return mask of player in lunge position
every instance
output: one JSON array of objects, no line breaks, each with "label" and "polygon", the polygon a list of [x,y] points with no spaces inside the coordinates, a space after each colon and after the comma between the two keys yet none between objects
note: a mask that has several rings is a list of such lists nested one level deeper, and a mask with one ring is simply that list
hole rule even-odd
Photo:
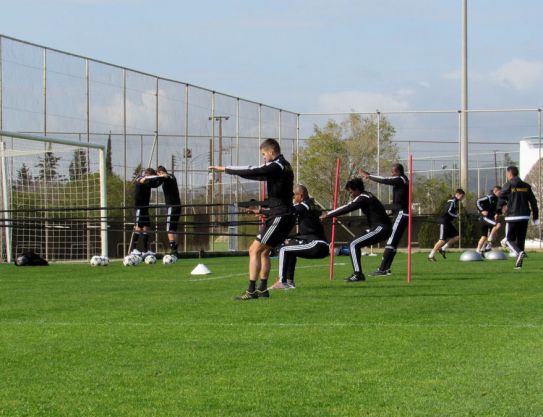
[{"label": "player in lunge position", "polygon": [[465,191],[459,188],[455,191],[455,195],[448,200],[444,207],[438,220],[440,227],[440,232],[439,239],[430,253],[428,257],[428,261],[436,261],[435,256],[436,252],[439,252],[446,259],[446,250],[452,245],[456,243],[459,239],[459,233],[452,223],[456,219],[458,218],[459,206],[459,202],[463,200],[465,196]]},{"label": "player in lunge position", "polygon": [[[279,142],[273,139],[265,139],[260,146],[260,151],[265,161],[263,165],[255,167],[247,166],[243,167],[235,166],[212,166],[208,169],[242,177],[251,180],[266,181],[268,195],[260,210],[266,215],[266,221],[249,248],[249,284],[247,289],[237,300],[249,300],[269,297],[267,286],[271,266],[270,259],[270,249],[284,242],[293,227],[294,219],[292,213],[293,181],[294,175],[290,164],[281,153]],[[260,283],[257,289],[256,284],[260,276]]]},{"label": "player in lunge position", "polygon": [[329,256],[329,244],[325,235],[324,229],[319,217],[321,214],[321,210],[317,208],[313,199],[309,198],[308,191],[304,185],[299,184],[294,187],[293,209],[296,224],[298,227],[298,233],[279,249],[279,276],[277,281],[270,289],[291,289],[295,288],[295,284],[294,277],[297,258],[314,259],[321,259]]},{"label": "player in lunge position", "polygon": [[348,181],[345,186],[351,198],[351,202],[327,213],[320,216],[321,220],[331,217],[337,217],[355,210],[361,209],[366,216],[369,226],[369,230],[361,236],[355,238],[349,243],[352,264],[353,268],[353,274],[345,279],[346,282],[366,281],[362,270],[361,259],[361,248],[372,245],[385,240],[390,236],[391,228],[390,221],[382,204],[372,193],[364,191],[364,182],[359,178],[355,178]]},{"label": "player in lunge position", "polygon": [[501,186],[495,186],[488,195],[482,196],[475,202],[480,215],[479,221],[481,233],[477,248],[477,252],[482,255],[486,252],[492,249],[492,245],[496,241],[501,224],[498,221],[499,215],[497,212],[497,204],[499,195],[501,190]]},{"label": "player in lunge position", "polygon": [[409,214],[409,180],[405,174],[403,165],[396,163],[391,166],[391,175],[387,177],[373,175],[362,169],[359,170],[359,175],[364,179],[392,186],[393,188],[393,194],[392,211],[394,216],[394,220],[392,224],[392,231],[387,241],[380,266],[376,271],[368,273],[371,276],[383,276],[391,274],[391,266],[397,250],[399,243],[408,224]]}]

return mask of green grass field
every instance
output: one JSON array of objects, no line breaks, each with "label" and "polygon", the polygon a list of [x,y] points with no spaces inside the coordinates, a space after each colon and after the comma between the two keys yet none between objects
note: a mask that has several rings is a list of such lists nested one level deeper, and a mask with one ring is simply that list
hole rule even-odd
[{"label": "green grass field", "polygon": [[[189,276],[197,260],[182,260],[171,266],[143,264],[129,269],[118,262],[106,267],[62,264],[30,269],[0,264],[0,416],[158,416],[282,416],[543,416],[543,254],[530,253],[521,271],[513,270],[513,261],[458,262],[458,253],[428,264],[423,253],[414,255],[412,284],[405,283],[405,254],[399,254],[393,266],[394,275],[349,285],[340,279],[350,273],[349,258],[337,257],[336,280],[328,282],[328,260],[299,262],[296,290],[273,292],[270,299],[236,302],[232,298],[246,288],[247,258],[211,258],[204,261],[214,274],[202,277]],[[379,257],[363,257],[366,272],[376,268]]]}]

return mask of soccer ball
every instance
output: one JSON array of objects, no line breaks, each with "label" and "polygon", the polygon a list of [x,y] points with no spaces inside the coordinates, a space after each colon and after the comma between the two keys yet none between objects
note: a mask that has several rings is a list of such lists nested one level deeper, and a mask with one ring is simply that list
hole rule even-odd
[{"label": "soccer ball", "polygon": [[136,266],[137,264],[134,256],[132,255],[127,255],[123,260],[123,265],[126,266]]},{"label": "soccer ball", "polygon": [[132,256],[136,265],[138,265],[143,262],[143,258],[141,256],[137,255],[129,255]]},{"label": "soccer ball", "polygon": [[94,267],[103,265],[102,258],[99,256],[93,256],[90,260],[90,265]]},{"label": "soccer ball", "polygon": [[174,255],[170,255],[168,254],[163,257],[163,264],[167,265],[168,264],[173,264],[177,261],[177,257]]},{"label": "soccer ball", "polygon": [[100,256],[101,260],[101,262],[102,266],[106,266],[109,265],[109,258],[105,256]]},{"label": "soccer ball", "polygon": [[144,262],[147,264],[156,264],[157,259],[156,258],[154,255],[149,255],[145,257]]}]

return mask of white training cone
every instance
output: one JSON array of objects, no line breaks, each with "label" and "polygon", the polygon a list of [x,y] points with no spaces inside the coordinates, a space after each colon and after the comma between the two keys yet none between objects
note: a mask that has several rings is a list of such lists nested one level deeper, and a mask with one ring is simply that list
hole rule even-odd
[{"label": "white training cone", "polygon": [[208,267],[203,264],[199,264],[192,270],[191,275],[206,275],[211,273],[211,272]]}]

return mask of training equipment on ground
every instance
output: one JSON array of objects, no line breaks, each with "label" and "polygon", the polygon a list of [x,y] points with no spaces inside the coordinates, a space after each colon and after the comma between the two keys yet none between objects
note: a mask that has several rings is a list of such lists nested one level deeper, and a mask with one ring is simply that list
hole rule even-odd
[{"label": "training equipment on ground", "polygon": [[149,255],[145,257],[144,261],[145,263],[150,265],[152,264],[156,264],[157,260],[155,256],[153,255]]},{"label": "training equipment on ground", "polygon": [[102,260],[100,256],[93,256],[90,260],[90,265],[94,267],[98,266],[102,266]]},{"label": "training equipment on ground", "polygon": [[123,260],[123,265],[126,266],[135,266],[138,264],[137,261],[133,255],[127,255]]},{"label": "training equipment on ground", "polygon": [[484,256],[485,259],[493,261],[494,260],[508,260],[507,256],[503,251],[499,250],[491,250],[493,251],[486,252]]},{"label": "training equipment on ground", "polygon": [[176,256],[167,254],[163,258],[163,264],[167,265],[169,264],[173,264],[177,261],[177,257]]},{"label": "training equipment on ground", "polygon": [[102,266],[106,266],[109,265],[109,258],[106,256],[100,256],[102,264]]},{"label": "training equipment on ground", "polygon": [[483,261],[483,258],[480,253],[477,252],[473,250],[468,250],[463,253],[462,253],[460,257],[460,261],[468,262],[471,261]]},{"label": "training equipment on ground", "polygon": [[211,273],[211,271],[206,265],[202,264],[199,264],[192,270],[191,275],[206,275]]},{"label": "training equipment on ground", "polygon": [[135,255],[131,255],[133,258],[136,264],[137,265],[138,265],[143,262],[143,258],[141,256]]}]

